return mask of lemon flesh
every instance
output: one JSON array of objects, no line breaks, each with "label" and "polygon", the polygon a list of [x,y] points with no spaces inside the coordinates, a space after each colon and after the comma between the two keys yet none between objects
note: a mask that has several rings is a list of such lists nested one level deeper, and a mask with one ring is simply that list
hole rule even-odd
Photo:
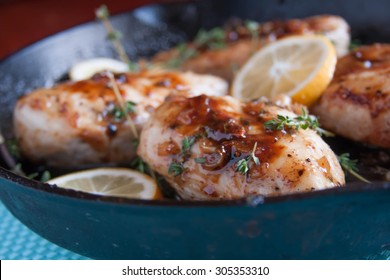
[{"label": "lemon flesh", "polygon": [[285,94],[289,96],[296,102],[309,106],[315,102],[329,84],[333,76],[337,60],[336,52],[333,45],[326,37],[318,35],[307,35],[303,36],[292,36],[272,43],[256,52],[239,71],[233,82],[232,95],[243,100],[250,100],[264,96],[271,99],[281,94]]},{"label": "lemon flesh", "polygon": [[122,168],[100,168],[72,173],[59,177],[53,179],[47,182],[50,184],[56,185],[59,187],[69,189],[105,196],[110,196],[143,199],[153,199],[161,197],[160,192],[156,183],[152,178],[142,173],[130,169]]}]

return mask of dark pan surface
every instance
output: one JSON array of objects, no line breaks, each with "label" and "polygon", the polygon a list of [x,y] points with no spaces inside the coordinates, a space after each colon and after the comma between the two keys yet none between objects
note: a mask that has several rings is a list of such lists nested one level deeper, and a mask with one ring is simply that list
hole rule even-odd
[{"label": "dark pan surface", "polygon": [[[127,259],[162,258],[239,258],[363,258],[367,255],[386,249],[390,241],[390,215],[387,210],[390,205],[389,183],[353,184],[347,189],[332,190],[305,195],[299,195],[270,199],[254,198],[247,200],[215,203],[165,202],[147,202],[106,198],[55,189],[43,184],[15,176],[0,168],[0,197],[11,212],[30,228],[56,244],[92,258]],[[215,0],[150,6],[111,18],[115,26],[124,33],[124,45],[130,57],[149,56],[162,49],[166,49],[193,36],[201,27],[208,28],[222,24],[232,16],[262,21],[307,16],[319,14],[337,14],[345,17],[352,27],[352,36],[364,42],[390,42],[390,30],[384,27],[390,25],[390,19],[387,13],[390,3],[384,0],[366,1],[341,0],[323,1],[284,1],[265,0],[259,1],[221,1]],[[61,33],[39,42],[0,62],[0,129],[6,138],[12,138],[12,111],[18,97],[35,88],[52,85],[64,76],[72,64],[82,59],[100,56],[116,57],[112,47],[105,39],[105,32],[100,23],[95,21]],[[382,179],[372,170],[378,161],[387,168],[390,161],[388,151],[370,149],[339,138],[331,140],[336,153],[349,151],[356,157],[363,158],[364,168],[361,172],[373,178]],[[356,7],[364,12],[356,13]]]}]

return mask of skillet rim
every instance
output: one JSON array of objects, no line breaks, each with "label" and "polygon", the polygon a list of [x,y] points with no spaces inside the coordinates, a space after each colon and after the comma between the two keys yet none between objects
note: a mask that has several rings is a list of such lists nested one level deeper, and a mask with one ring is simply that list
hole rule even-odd
[{"label": "skillet rim", "polygon": [[[147,200],[124,198],[109,196],[104,196],[66,189],[24,177],[16,174],[0,166],[0,179],[4,179],[21,188],[27,188],[35,191],[47,193],[69,199],[75,199],[79,201],[86,201],[94,203],[105,203],[118,206],[138,206],[175,207],[229,207],[254,207],[265,204],[273,204],[294,201],[316,199],[322,197],[326,197],[339,196],[357,193],[381,191],[390,191],[390,182],[382,181],[376,181],[369,184],[362,182],[351,182],[342,187],[337,187],[310,192],[289,194],[280,196],[266,197],[259,195],[240,199],[230,200],[212,200],[208,201],[194,200],[171,200],[167,199],[163,200]],[[6,188],[1,183],[0,188]]]},{"label": "skillet rim", "polygon": [[[390,190],[390,182],[384,181],[376,181],[371,184],[360,182],[351,182],[342,187],[337,187],[311,192],[300,193],[271,197],[255,196],[247,198],[231,200],[208,201],[174,200],[144,200],[114,197],[112,196],[103,196],[66,189],[64,189],[38,181],[20,176],[5,168],[0,165],[0,178],[19,186],[19,187],[32,189],[39,192],[44,192],[63,197],[67,199],[76,199],[80,201],[86,200],[90,202],[101,203],[106,203],[118,206],[137,206],[141,205],[150,206],[179,207],[189,207],[198,206],[210,207],[233,206],[249,206],[253,207],[262,204],[268,204],[281,203],[292,200],[311,199],[323,196],[345,195],[349,193],[364,192],[371,192],[381,190]],[[0,59],[0,64],[4,63],[8,60],[15,56],[20,55],[33,49],[48,41],[75,31],[84,27],[92,24],[97,21],[92,20],[74,26],[50,35],[16,50],[8,54],[4,57]],[[158,7],[165,5],[185,4],[199,2],[196,0],[185,0],[181,2],[174,2],[156,3],[140,6],[134,9],[114,14],[112,17],[123,16],[127,14],[132,14],[139,9],[154,7]],[[0,188],[6,188],[1,183]]]}]

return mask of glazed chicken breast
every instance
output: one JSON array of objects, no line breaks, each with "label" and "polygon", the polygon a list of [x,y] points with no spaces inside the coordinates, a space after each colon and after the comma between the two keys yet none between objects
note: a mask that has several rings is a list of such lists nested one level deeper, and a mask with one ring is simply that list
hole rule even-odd
[{"label": "glazed chicken breast", "polygon": [[385,148],[390,148],[390,44],[374,44],[376,45],[364,46],[356,49],[338,61],[335,74],[331,83],[313,109],[313,112],[319,116],[322,126],[340,135],[353,140],[363,142]]},{"label": "glazed chicken breast", "polygon": [[214,29],[206,33],[199,33],[193,42],[184,46],[159,53],[154,57],[153,62],[158,63],[173,64],[183,70],[188,70],[200,73],[208,73],[222,77],[229,81],[233,79],[235,71],[241,67],[251,56],[254,52],[267,44],[284,37],[292,35],[315,34],[322,34],[328,37],[332,41],[335,46],[338,56],[344,55],[348,52],[348,48],[350,41],[349,26],[343,18],[337,16],[325,15],[301,19],[294,19],[283,21],[277,21],[262,23],[257,25],[233,24],[227,27],[223,30]]},{"label": "glazed chicken breast", "polygon": [[345,183],[344,174],[334,153],[314,130],[270,130],[265,128],[265,122],[276,118],[281,115],[293,118],[298,116],[291,111],[268,102],[259,100],[243,103],[231,97],[214,97],[203,95],[190,98],[175,95],[169,97],[155,112],[145,126],[141,134],[138,153],[147,164],[166,179],[183,199],[198,200],[207,200],[234,199],[254,195],[273,196],[324,189],[343,185]]},{"label": "glazed chicken breast", "polygon": [[113,88],[107,73],[96,74],[92,79],[75,82],[65,82],[50,88],[39,89],[23,97],[18,101],[14,110],[14,131],[22,152],[26,157],[35,162],[40,162],[51,166],[68,167],[72,168],[90,164],[107,163],[130,163],[136,155],[136,149],[132,144],[132,140],[136,138],[131,128],[132,122],[139,132],[151,114],[164,100],[170,94],[174,93],[184,96],[189,96],[205,93],[220,95],[226,94],[227,88],[227,83],[219,78],[208,75],[160,71],[145,71],[139,73],[115,74],[115,79],[121,95],[126,105],[126,110],[132,121],[127,118],[114,93]]}]

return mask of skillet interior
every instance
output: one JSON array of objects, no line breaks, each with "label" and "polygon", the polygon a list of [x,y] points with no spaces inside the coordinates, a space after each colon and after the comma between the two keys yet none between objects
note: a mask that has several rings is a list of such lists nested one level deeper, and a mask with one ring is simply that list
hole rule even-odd
[{"label": "skillet interior", "polygon": [[[390,42],[390,35],[384,27],[390,22],[383,7],[388,6],[387,1],[379,0],[369,2],[348,0],[340,1],[304,1],[298,6],[292,1],[276,1],[272,0],[262,1],[221,1],[215,0],[190,3],[180,3],[165,5],[155,5],[139,9],[131,14],[123,14],[112,18],[114,25],[123,32],[126,39],[124,45],[131,57],[142,56],[149,56],[159,50],[167,48],[187,38],[191,38],[199,28],[203,27],[207,28],[222,24],[232,16],[262,21],[267,20],[307,16],[326,13],[343,15],[352,26],[353,36],[367,43],[377,41]],[[64,75],[72,64],[81,59],[99,56],[106,56],[115,57],[114,51],[109,43],[105,41],[105,33],[100,23],[90,23],[58,34],[31,46],[4,60],[0,65],[0,120],[0,128],[5,137],[12,137],[12,110],[18,97],[35,88],[52,85]],[[2,198],[12,212],[34,230],[59,244],[92,257],[103,257],[107,255],[92,253],[85,248],[81,251],[52,236],[52,232],[46,233],[39,228],[39,223],[31,220],[29,216],[20,212],[28,209],[18,200],[16,195],[3,190],[0,193],[6,194]],[[1,171],[1,177],[11,180],[21,185],[28,185],[32,187],[50,191],[47,186],[18,178]],[[335,142],[336,150],[344,151],[345,146],[350,148],[351,142]],[[363,147],[354,145],[351,152],[359,155]],[[48,198],[40,192],[36,192],[35,198],[42,201]],[[377,190],[387,189],[388,183],[377,184]],[[361,191],[360,195],[364,197],[366,186],[357,186],[356,189]],[[226,207],[246,203],[241,201],[224,204]],[[281,201],[288,201],[302,196],[282,197]],[[367,12],[357,14],[353,7],[359,7]],[[25,191],[34,197],[34,191],[30,188]],[[137,256],[143,258],[148,257],[140,251]],[[326,198],[332,199],[333,191],[330,191]],[[301,255],[303,257],[314,256],[310,253]],[[116,205],[108,204],[111,210]],[[335,191],[338,195],[344,191]],[[79,196],[73,193],[69,196]],[[314,195],[314,200],[319,196]],[[24,192],[22,188],[17,190]]]}]

